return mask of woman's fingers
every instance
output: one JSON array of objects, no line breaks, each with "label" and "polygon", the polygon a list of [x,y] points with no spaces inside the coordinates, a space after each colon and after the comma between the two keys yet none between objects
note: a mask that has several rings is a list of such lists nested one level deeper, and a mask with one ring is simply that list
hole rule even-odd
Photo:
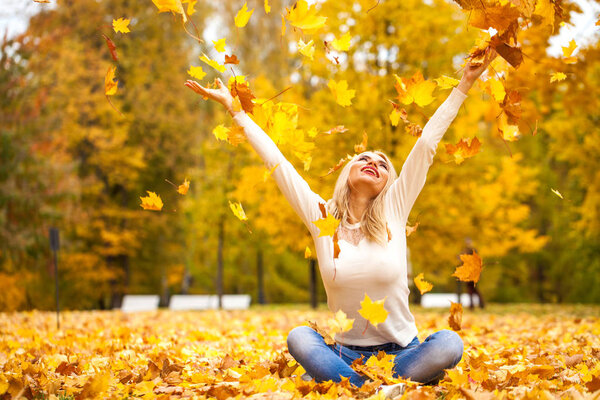
[{"label": "woman's fingers", "polygon": [[209,90],[201,86],[198,82],[191,80],[187,80],[184,84],[185,86],[190,88],[191,89],[195,92],[206,97],[207,97],[211,96]]}]

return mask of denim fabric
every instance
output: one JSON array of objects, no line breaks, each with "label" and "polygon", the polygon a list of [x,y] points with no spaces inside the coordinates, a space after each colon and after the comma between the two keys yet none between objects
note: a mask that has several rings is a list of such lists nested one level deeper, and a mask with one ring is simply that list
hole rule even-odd
[{"label": "denim fabric", "polygon": [[308,326],[300,326],[292,330],[288,336],[287,341],[289,352],[304,369],[318,382],[330,380],[338,382],[344,377],[348,377],[351,383],[360,387],[368,379],[353,370],[350,365],[354,360],[364,355],[366,361],[371,355],[376,355],[381,348],[385,349],[387,354],[395,355],[394,375],[426,384],[435,383],[441,379],[445,374],[444,370],[452,368],[461,360],[463,351],[463,342],[459,335],[449,330],[442,330],[434,333],[427,337],[421,344],[416,336],[406,347],[391,343],[379,346],[360,347],[356,346],[327,345],[321,335]]}]

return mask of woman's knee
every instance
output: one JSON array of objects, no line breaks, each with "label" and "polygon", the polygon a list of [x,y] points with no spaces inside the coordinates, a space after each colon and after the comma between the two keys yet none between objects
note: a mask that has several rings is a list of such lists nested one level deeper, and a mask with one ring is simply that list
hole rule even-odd
[{"label": "woman's knee", "polygon": [[451,330],[441,330],[432,335],[438,343],[440,358],[448,366],[444,369],[452,368],[458,364],[462,358],[464,347],[462,338],[455,332]]},{"label": "woman's knee", "polygon": [[287,337],[287,344],[289,352],[295,357],[303,350],[306,350],[312,346],[319,338],[315,337],[319,334],[311,328],[307,326],[300,326],[291,330]]}]

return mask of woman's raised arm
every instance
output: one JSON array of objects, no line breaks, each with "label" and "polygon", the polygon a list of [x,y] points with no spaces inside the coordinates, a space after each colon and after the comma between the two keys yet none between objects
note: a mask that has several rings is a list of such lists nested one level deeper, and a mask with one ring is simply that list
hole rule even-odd
[{"label": "woman's raised arm", "polygon": [[453,89],[450,95],[429,120],[425,126],[421,135],[405,161],[399,176],[388,190],[386,201],[390,202],[391,209],[395,211],[398,217],[404,224],[407,220],[411,209],[425,183],[428,170],[432,163],[439,142],[454,119],[469,90],[496,55],[495,50],[489,49],[481,65],[475,66],[468,62],[464,69],[462,78],[457,87]]},{"label": "woman's raised arm", "polygon": [[204,88],[198,82],[191,80],[186,81],[185,85],[199,94],[222,104],[233,117],[234,121],[243,128],[248,141],[263,161],[268,169],[276,167],[272,175],[281,191],[296,212],[305,224],[313,236],[318,235],[318,228],[311,222],[321,218],[319,203],[326,203],[322,198],[311,190],[308,184],[298,173],[292,165],[283,155],[271,138],[243,111],[234,112],[233,107],[233,98],[227,87],[217,78],[217,89]]}]

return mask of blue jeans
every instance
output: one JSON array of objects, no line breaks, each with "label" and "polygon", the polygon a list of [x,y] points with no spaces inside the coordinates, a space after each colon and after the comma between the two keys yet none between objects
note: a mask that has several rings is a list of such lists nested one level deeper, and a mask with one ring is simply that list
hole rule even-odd
[{"label": "blue jeans", "polygon": [[428,336],[422,344],[416,336],[405,348],[395,343],[390,343],[372,348],[363,348],[355,346],[327,345],[321,335],[308,326],[301,326],[293,329],[289,334],[287,340],[289,352],[306,371],[312,377],[318,382],[330,380],[340,382],[342,377],[348,377],[351,383],[360,387],[368,378],[357,373],[349,366],[354,360],[364,355],[365,361],[372,355],[376,355],[380,349],[395,356],[394,363],[394,376],[406,378],[426,384],[437,383],[445,374],[445,369],[453,368],[461,360],[463,351],[463,342],[459,335],[449,330],[442,330]]}]

